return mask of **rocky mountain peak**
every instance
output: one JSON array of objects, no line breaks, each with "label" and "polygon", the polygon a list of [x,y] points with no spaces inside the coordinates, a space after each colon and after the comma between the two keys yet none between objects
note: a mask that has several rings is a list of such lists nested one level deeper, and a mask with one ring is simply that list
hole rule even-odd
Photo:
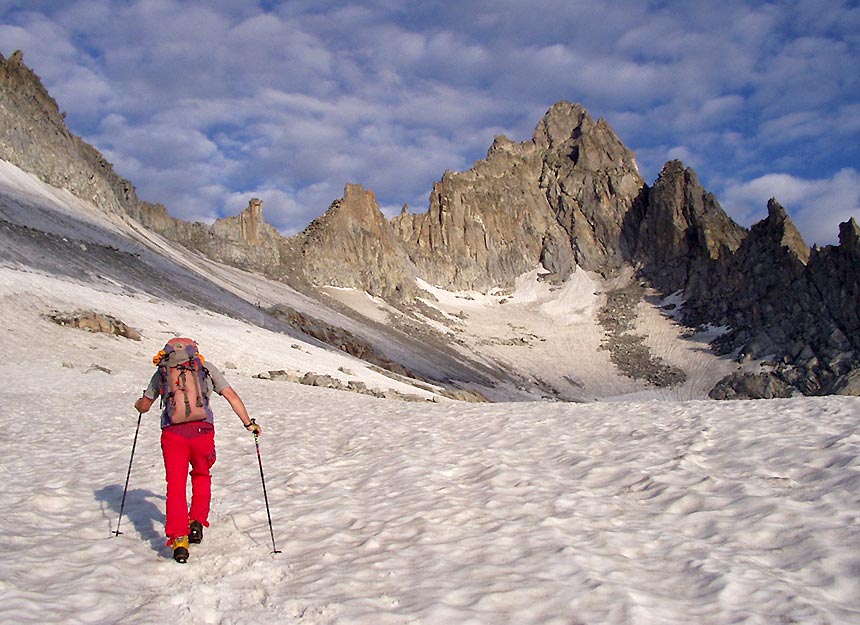
[{"label": "rocky mountain peak", "polygon": [[596,121],[591,117],[583,106],[563,101],[552,106],[536,127],[532,141],[540,148],[571,160],[573,164],[587,170],[594,171],[610,168],[633,168],[638,174],[638,168],[633,154],[621,141],[609,124],[602,118]]},{"label": "rocky mountain peak", "polygon": [[404,250],[400,239],[381,211],[373,193],[357,184],[346,184],[342,198],[334,201],[324,215],[313,221],[303,232],[288,240],[287,248],[288,264],[299,268],[308,283],[316,285],[329,285],[361,289],[377,295],[399,299],[409,297],[416,292],[414,266]]},{"label": "rocky mountain peak", "polygon": [[768,218],[753,227],[768,235],[775,244],[783,248],[805,265],[809,261],[810,249],[783,206],[778,203],[774,197],[767,202]]},{"label": "rocky mountain peak", "polygon": [[365,189],[361,184],[347,183],[344,188],[344,193],[342,197],[333,201],[325,213],[310,224],[303,234],[309,237],[318,238],[328,238],[329,231],[337,231],[343,236],[353,236],[357,234],[379,234],[385,237],[389,224],[379,207],[373,191]]},{"label": "rocky mountain peak", "polygon": [[840,246],[855,254],[860,255],[860,228],[853,216],[848,221],[840,224],[839,236]]},{"label": "rocky mountain peak", "polygon": [[488,289],[512,284],[516,277],[541,263],[560,280],[566,278],[577,264],[588,270],[603,271],[622,264],[622,222],[644,185],[632,152],[623,145],[605,120],[595,122],[581,105],[561,101],[553,106],[537,125],[531,141],[516,143],[503,136],[496,137],[486,157],[466,172],[447,172],[434,186],[427,214],[398,218],[396,226],[421,276],[433,283],[459,289]]},{"label": "rocky mountain peak", "polygon": [[565,101],[560,101],[549,108],[545,115],[536,126],[533,136],[533,140],[536,145],[549,149],[553,149],[567,142],[575,135],[587,134],[595,124],[586,110],[582,105]]},{"label": "rocky mountain peak", "polygon": [[696,289],[701,274],[709,272],[711,262],[724,258],[739,247],[746,234],[745,230],[733,222],[725,213],[714,196],[703,189],[694,170],[687,167],[678,159],[666,163],[653,187],[646,192],[625,220],[625,231],[633,260],[642,266],[655,285],[667,292],[690,288]]}]

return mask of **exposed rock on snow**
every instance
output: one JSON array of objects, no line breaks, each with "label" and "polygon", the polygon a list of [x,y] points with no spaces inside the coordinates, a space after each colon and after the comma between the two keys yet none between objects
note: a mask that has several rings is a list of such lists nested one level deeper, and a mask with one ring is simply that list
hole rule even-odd
[{"label": "exposed rock on snow", "polygon": [[47,315],[51,320],[61,326],[68,326],[91,332],[99,332],[111,334],[138,341],[142,338],[140,333],[113,316],[101,314],[94,311],[81,311],[72,313],[65,313],[57,312]]},{"label": "exposed rock on snow", "polygon": [[657,387],[669,387],[684,383],[687,377],[683,370],[665,363],[662,358],[652,355],[651,350],[645,343],[645,336],[633,332],[637,315],[637,308],[642,302],[645,291],[644,287],[636,282],[631,282],[626,285],[608,292],[605,304],[598,313],[598,319],[607,333],[600,348],[609,351],[612,362],[626,375],[634,379],[642,379]]},{"label": "exposed rock on snow", "polygon": [[792,397],[792,388],[771,372],[746,373],[738,372],[728,376],[719,382],[709,394],[709,398],[721,400],[742,400],[784,398]]},{"label": "exposed rock on snow", "polygon": [[337,327],[298,311],[291,307],[284,304],[278,304],[266,310],[275,317],[282,320],[292,327],[346,353],[394,372],[413,378],[417,376],[399,364],[394,362],[376,349],[370,344],[345,329]]},{"label": "exposed rock on snow", "polygon": [[[327,374],[320,374],[312,372],[301,373],[282,370],[271,370],[267,372],[257,374],[253,377],[257,379],[276,381],[282,381],[337,390],[343,390],[388,399],[394,399],[406,401],[429,401],[433,399],[412,393],[406,393],[390,389],[381,390],[371,389],[367,387],[366,383],[359,380],[349,380],[344,382],[337,378]],[[451,398],[460,398],[446,391],[439,391],[440,396]],[[427,390],[434,390],[427,387],[423,387]]]}]

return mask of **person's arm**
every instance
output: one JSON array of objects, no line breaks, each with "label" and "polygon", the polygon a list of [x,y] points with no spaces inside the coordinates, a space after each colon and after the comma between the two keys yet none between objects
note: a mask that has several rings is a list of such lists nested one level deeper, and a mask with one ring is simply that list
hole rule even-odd
[{"label": "person's arm", "polygon": [[232,387],[226,387],[220,394],[226,399],[235,413],[239,417],[246,429],[253,432],[258,435],[262,432],[259,425],[252,421],[242,400]]},{"label": "person's arm", "polygon": [[150,408],[159,394],[160,375],[157,372],[153,374],[147,387],[143,392],[141,397],[137,399],[134,405],[135,409],[141,414],[147,412]]},{"label": "person's arm", "polygon": [[137,399],[134,405],[135,409],[140,413],[146,413],[150,408],[154,401],[154,399],[149,398],[144,395]]}]

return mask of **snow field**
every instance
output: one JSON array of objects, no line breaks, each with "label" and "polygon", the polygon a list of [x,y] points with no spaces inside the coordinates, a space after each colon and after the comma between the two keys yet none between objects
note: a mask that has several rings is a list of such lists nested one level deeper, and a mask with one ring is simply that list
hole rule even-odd
[{"label": "snow field", "polygon": [[[0,531],[0,623],[133,623],[215,624],[288,623],[553,624],[570,623],[856,623],[860,618],[860,431],[860,402],[855,398],[798,399],[762,402],[650,402],[577,405],[539,402],[482,405],[405,403],[248,377],[256,364],[224,371],[264,429],[260,441],[278,553],[273,556],[253,441],[223,401],[216,399],[218,461],[214,467],[212,525],[186,565],[174,564],[163,541],[164,487],[156,414],[143,415],[120,536],[113,539],[137,416],[131,406],[152,373],[150,345],[56,326],[38,317],[37,311],[86,287],[54,281],[43,291],[39,275],[29,275],[30,295],[13,292],[19,272],[2,271],[3,348],[0,455],[5,470]],[[169,330],[200,335],[201,350],[217,365],[243,345],[242,358],[263,358],[278,336],[230,319],[163,303],[93,290],[86,300],[136,318],[146,335],[157,335],[160,319],[173,319]],[[327,352],[290,350],[324,366]],[[113,369],[111,375],[87,367],[92,361]]]}]

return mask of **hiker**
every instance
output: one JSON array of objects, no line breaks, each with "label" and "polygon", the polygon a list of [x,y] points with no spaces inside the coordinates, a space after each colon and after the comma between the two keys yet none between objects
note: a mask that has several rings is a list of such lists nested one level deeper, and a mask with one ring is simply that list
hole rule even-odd
[{"label": "hiker", "polygon": [[[243,401],[218,369],[205,361],[193,340],[186,338],[174,338],[152,359],[157,368],[143,394],[133,405],[139,413],[146,413],[159,395],[162,400],[161,441],[166,477],[166,517],[165,532],[177,562],[187,562],[189,543],[201,543],[204,528],[209,526],[208,518],[211,495],[211,468],[216,460],[213,413],[208,403],[213,390],[226,399],[247,430],[259,436],[261,429],[249,416]],[[189,464],[191,468],[192,496],[190,510],[187,505],[186,488]]]}]

